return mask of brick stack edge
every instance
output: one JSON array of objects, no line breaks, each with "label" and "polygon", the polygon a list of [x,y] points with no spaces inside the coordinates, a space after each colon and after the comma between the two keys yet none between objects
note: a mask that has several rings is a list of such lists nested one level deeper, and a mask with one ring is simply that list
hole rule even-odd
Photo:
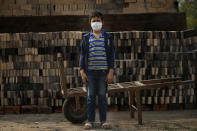
[{"label": "brick stack edge", "polygon": [[[0,17],[0,33],[11,33],[34,32],[46,32],[67,31],[88,31],[90,30],[89,19],[87,15],[78,15],[80,16],[72,15],[67,15],[63,16],[32,16],[4,17]],[[181,31],[186,29],[186,18],[185,13],[147,13],[143,14],[108,14],[104,15],[104,27],[106,31],[111,31],[115,32],[120,31],[130,31],[134,30],[143,31],[156,31],[160,30],[165,31]]]},{"label": "brick stack edge", "polygon": [[112,14],[119,14],[140,13],[152,13],[165,12],[174,13],[178,11],[178,4],[176,0],[164,0],[166,1],[149,0],[143,1],[145,0],[116,0],[112,2],[112,0],[0,0],[0,16],[46,16],[67,15],[86,15],[91,11],[96,9],[98,10],[102,10],[103,13]]},{"label": "brick stack edge", "polygon": [[[33,113],[37,112],[40,113],[61,112],[61,108],[64,100],[60,90],[60,81],[58,64],[57,59],[57,52],[64,52],[64,66],[66,67],[67,79],[67,88],[74,88],[83,86],[79,72],[79,61],[80,45],[83,32],[75,31],[65,31],[61,32],[31,33],[1,33],[0,36],[0,114],[13,113],[25,113],[29,112]],[[195,108],[197,103],[197,90],[196,86],[197,74],[197,62],[197,34],[195,30],[191,31],[135,31],[111,32],[114,40],[116,55],[115,67],[116,67],[114,78],[115,82],[120,82],[170,77],[183,77],[184,80],[191,79],[195,81],[195,84],[185,85],[187,87],[181,86],[175,86],[172,88],[166,88],[147,90],[141,91],[141,102],[143,106],[143,110],[161,110],[174,109]],[[128,110],[128,93],[124,93],[108,94],[108,110]]]}]

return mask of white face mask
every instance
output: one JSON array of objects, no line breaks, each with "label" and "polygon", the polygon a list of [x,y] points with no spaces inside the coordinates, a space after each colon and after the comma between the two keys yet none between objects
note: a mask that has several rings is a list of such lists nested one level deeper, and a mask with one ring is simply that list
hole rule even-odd
[{"label": "white face mask", "polygon": [[102,22],[92,22],[91,25],[92,29],[96,31],[101,30],[102,26]]}]

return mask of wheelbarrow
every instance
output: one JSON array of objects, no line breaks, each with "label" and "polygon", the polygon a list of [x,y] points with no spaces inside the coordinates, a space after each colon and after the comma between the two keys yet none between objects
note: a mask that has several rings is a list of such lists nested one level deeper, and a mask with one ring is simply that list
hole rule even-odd
[{"label": "wheelbarrow", "polygon": [[[108,94],[113,93],[128,92],[129,99],[129,103],[130,117],[134,119],[134,112],[137,111],[138,115],[138,124],[142,125],[142,110],[140,100],[140,91],[142,90],[159,88],[164,87],[170,87],[175,86],[192,83],[194,81],[190,80],[182,81],[182,78],[178,77],[174,77],[176,78],[169,78],[155,79],[138,81],[126,82],[118,83],[108,84]],[[63,104],[62,111],[67,119],[68,120],[73,123],[81,123],[87,120],[87,108],[86,91],[86,87],[80,87],[67,89],[66,84],[66,74],[64,71],[64,67],[62,55],[58,53],[58,59],[60,71],[61,88],[61,92],[64,96],[65,100]],[[136,97],[136,107],[133,105],[134,99],[134,93]]]}]

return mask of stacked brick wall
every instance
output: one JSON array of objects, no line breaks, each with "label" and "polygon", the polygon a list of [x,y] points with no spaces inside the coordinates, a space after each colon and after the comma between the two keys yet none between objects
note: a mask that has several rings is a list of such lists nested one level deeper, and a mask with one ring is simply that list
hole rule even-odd
[{"label": "stacked brick wall", "polygon": [[[66,31],[62,32],[16,33],[0,33],[0,101],[1,109],[9,109],[10,105],[16,107],[16,113],[19,109],[28,110],[25,106],[29,106],[34,107],[38,110],[40,106],[57,108],[62,106],[63,98],[60,89],[59,67],[57,60],[57,53],[61,51],[64,55],[64,66],[66,67],[67,77],[67,88],[73,88],[83,86],[81,80],[79,72],[79,61],[80,45],[83,33],[78,31]],[[150,105],[152,108],[156,105],[167,105],[172,108],[176,105],[183,107],[186,105],[197,104],[196,100],[197,96],[196,89],[197,68],[196,64],[197,58],[197,54],[195,50],[197,49],[197,34],[195,30],[191,31],[135,31],[111,32],[114,40],[116,55],[115,67],[116,67],[114,78],[115,82],[119,82],[139,80],[172,77],[183,77],[184,80],[191,79],[195,81],[195,84],[170,88],[162,88],[160,89],[147,91],[147,90],[141,92],[142,94],[141,101],[143,105]],[[128,106],[128,93],[118,93],[114,94],[108,95],[108,105],[112,106],[116,105],[121,108]]]}]

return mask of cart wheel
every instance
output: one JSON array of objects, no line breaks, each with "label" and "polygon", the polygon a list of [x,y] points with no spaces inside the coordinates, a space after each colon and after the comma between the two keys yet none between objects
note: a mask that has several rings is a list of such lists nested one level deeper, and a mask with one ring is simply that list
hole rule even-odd
[{"label": "cart wheel", "polygon": [[87,121],[87,102],[86,97],[82,96],[79,96],[79,100],[78,98],[80,107],[79,109],[76,109],[76,104],[75,97],[71,97],[67,99],[66,98],[63,104],[62,110],[64,114],[65,118],[67,118],[67,120],[73,123],[81,123],[85,121],[86,119]]}]

